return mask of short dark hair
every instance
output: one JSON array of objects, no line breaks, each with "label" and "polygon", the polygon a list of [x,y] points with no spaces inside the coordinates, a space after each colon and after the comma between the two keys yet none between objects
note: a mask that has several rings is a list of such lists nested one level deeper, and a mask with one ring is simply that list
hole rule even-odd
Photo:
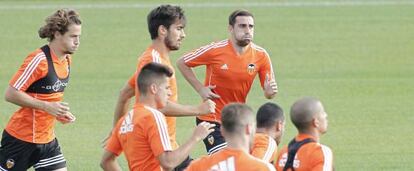
[{"label": "short dark hair", "polygon": [[253,118],[253,111],[250,107],[245,104],[237,103],[230,103],[223,108],[221,112],[222,116],[221,120],[224,130],[229,133],[234,133],[238,132],[239,128],[249,124],[250,120],[254,120],[249,118],[249,117]]},{"label": "short dark hair", "polygon": [[47,23],[39,29],[38,33],[40,38],[46,38],[49,42],[55,39],[54,35],[57,30],[61,35],[65,34],[68,30],[68,27],[73,24],[81,25],[82,22],[81,22],[79,14],[74,10],[72,9],[68,9],[64,8],[58,10],[54,13],[46,18],[45,22]]},{"label": "short dark hair", "polygon": [[156,39],[158,36],[158,30],[159,26],[163,25],[164,26],[168,29],[177,19],[186,21],[185,17],[184,12],[181,7],[177,6],[167,5],[161,5],[154,9],[148,14],[147,19],[148,29],[152,40]]},{"label": "short dark hair", "polygon": [[284,114],[282,108],[279,106],[277,104],[268,102],[261,106],[257,112],[256,119],[257,124],[257,128],[269,128],[273,126],[278,121],[283,121],[284,119]]},{"label": "short dark hair", "polygon": [[148,90],[148,87],[152,84],[157,83],[155,84],[159,84],[160,80],[165,77],[171,77],[173,74],[172,70],[165,65],[153,62],[150,63],[145,65],[141,70],[138,76],[137,83],[139,90],[141,94],[146,95]]},{"label": "short dark hair", "polygon": [[235,26],[234,25],[236,21],[236,17],[239,16],[252,16],[250,17],[254,18],[253,15],[253,14],[246,10],[240,9],[241,10],[237,10],[231,13],[229,17],[229,25]]}]

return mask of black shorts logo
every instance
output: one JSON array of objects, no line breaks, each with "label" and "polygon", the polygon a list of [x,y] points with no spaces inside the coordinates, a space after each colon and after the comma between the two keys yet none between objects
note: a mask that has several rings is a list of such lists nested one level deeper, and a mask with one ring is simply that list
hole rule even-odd
[{"label": "black shorts logo", "polygon": [[6,165],[7,169],[11,169],[15,164],[15,163],[13,159],[9,159],[6,161]]},{"label": "black shorts logo", "polygon": [[213,135],[209,135],[207,139],[210,145],[213,145],[214,143],[214,136]]}]

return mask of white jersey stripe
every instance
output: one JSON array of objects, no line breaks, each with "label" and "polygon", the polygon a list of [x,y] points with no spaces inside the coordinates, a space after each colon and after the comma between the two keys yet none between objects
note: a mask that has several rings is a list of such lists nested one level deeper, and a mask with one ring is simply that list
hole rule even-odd
[{"label": "white jersey stripe", "polygon": [[160,54],[156,51],[153,49],[151,53],[152,54],[153,62],[157,63],[161,63],[160,56]]},{"label": "white jersey stripe", "polygon": [[25,69],[21,76],[19,78],[15,83],[15,84],[12,86],[18,90],[22,89],[21,88],[26,82],[30,77],[37,67],[40,62],[46,58],[43,52],[41,53],[40,53],[35,57],[34,57]]},{"label": "white jersey stripe", "polygon": [[275,77],[273,68],[271,59],[269,55],[265,49],[253,43],[252,44],[252,49],[253,47],[256,51],[257,50],[261,52],[264,52],[265,53],[267,58],[268,58],[270,66],[270,77],[271,79],[275,79]]},{"label": "white jersey stripe", "polygon": [[276,144],[275,140],[268,136],[268,147],[263,158],[263,161],[268,162],[269,162],[276,148]]},{"label": "white jersey stripe", "polygon": [[171,151],[172,149],[170,141],[170,138],[168,134],[167,124],[166,123],[162,116],[163,116],[163,114],[157,110],[147,106],[145,106],[145,108],[151,111],[155,119],[158,129],[159,132],[162,145],[163,145],[164,151]]},{"label": "white jersey stripe", "polygon": [[27,81],[22,81],[29,77],[33,71],[31,73],[30,71],[35,69],[37,66],[39,62],[39,60],[45,59],[43,52],[38,54],[37,54],[30,62],[26,67],[24,71],[17,81],[15,83],[13,86],[14,87],[20,89],[23,83]]},{"label": "white jersey stripe", "polygon": [[321,148],[324,156],[324,160],[323,171],[331,171],[333,167],[332,164],[333,157],[332,152],[330,148],[324,145],[321,145]]},{"label": "white jersey stripe", "polygon": [[41,163],[46,162],[50,160],[52,160],[56,158],[63,157],[63,154],[59,154],[59,155],[52,157],[40,160],[39,160],[38,164]]},{"label": "white jersey stripe", "polygon": [[204,46],[200,48],[195,51],[188,54],[184,56],[184,62],[187,62],[198,57],[209,50],[215,48],[222,47],[228,45],[228,41],[226,40],[224,40],[217,43],[213,43],[209,45]]}]

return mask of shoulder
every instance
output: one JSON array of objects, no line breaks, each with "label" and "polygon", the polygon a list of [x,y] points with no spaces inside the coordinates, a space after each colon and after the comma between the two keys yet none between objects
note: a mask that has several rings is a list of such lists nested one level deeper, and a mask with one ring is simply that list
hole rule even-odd
[{"label": "shoulder", "polygon": [[248,165],[260,167],[259,171],[260,170],[268,170],[273,171],[276,169],[269,163],[259,159],[252,156],[250,156],[251,160],[250,164]]},{"label": "shoulder", "polygon": [[254,43],[252,43],[251,46],[252,49],[258,53],[262,55],[269,56],[268,52],[262,47]]}]

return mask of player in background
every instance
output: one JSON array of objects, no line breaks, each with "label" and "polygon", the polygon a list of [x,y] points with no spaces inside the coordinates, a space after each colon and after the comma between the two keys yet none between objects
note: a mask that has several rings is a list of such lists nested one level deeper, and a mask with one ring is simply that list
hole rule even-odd
[{"label": "player in background", "polygon": [[161,63],[168,66],[173,71],[173,75],[169,80],[172,94],[169,98],[167,105],[160,109],[160,112],[166,115],[169,134],[174,149],[178,146],[176,139],[176,116],[191,116],[211,113],[214,112],[215,104],[212,100],[205,100],[204,102],[197,106],[184,105],[177,103],[178,99],[178,93],[176,79],[173,66],[171,64],[169,55],[171,51],[174,51],[179,49],[183,40],[185,37],[184,29],[186,25],[186,18],[181,7],[169,5],[161,5],[151,10],[147,17],[148,28],[152,42],[146,50],[142,53],[138,59],[136,72],[131,77],[126,85],[121,90],[118,98],[114,114],[114,118],[113,122],[114,126],[120,118],[127,113],[130,99],[135,96],[135,101],[138,101],[140,96],[138,88],[136,84],[137,77],[143,66],[151,62]]},{"label": "player in background", "polygon": [[115,158],[123,151],[128,161],[129,170],[135,171],[142,170],[160,171],[163,170],[182,170],[186,167],[175,168],[181,163],[186,162],[187,157],[194,146],[211,132],[214,125],[205,122],[196,127],[191,137],[181,146],[175,149],[172,146],[169,136],[165,116],[156,109],[161,109],[167,105],[167,99],[172,95],[171,91],[171,87],[168,82],[168,78],[173,75],[172,71],[167,66],[156,63],[149,63],[143,67],[138,77],[138,83],[140,94],[139,100],[131,111],[119,120],[114,129],[105,149],[101,162],[101,167],[105,170],[112,171],[121,170]]},{"label": "player in background", "polygon": [[[265,49],[253,43],[254,27],[254,19],[252,13],[245,10],[235,10],[229,17],[229,21],[228,30],[230,35],[228,39],[206,45],[183,56],[177,61],[178,68],[186,79],[198,93],[203,100],[212,99],[216,104],[216,108],[215,112],[208,115],[198,116],[196,120],[197,124],[206,121],[216,124],[215,131],[203,141],[209,155],[227,146],[220,132],[221,111],[226,104],[233,102],[245,103],[252,84],[257,75],[259,76],[261,85],[266,98],[270,99],[275,97],[278,91],[270,58]],[[197,79],[192,69],[198,66],[206,66],[206,75],[203,84]]]},{"label": "player in background", "polygon": [[[252,145],[255,132],[255,122],[253,112],[251,108],[244,104],[236,103],[226,105],[222,111],[221,123],[222,123],[221,131],[227,142],[227,147],[224,148],[216,153],[201,158],[191,162],[189,168],[188,166],[187,171],[205,171],[209,170],[232,171],[240,170],[247,171],[273,171],[276,169],[269,163],[256,158],[249,154],[249,149]],[[199,124],[206,123],[203,122]]]},{"label": "player in background", "polygon": [[283,147],[279,154],[277,161],[275,164],[277,170],[282,171],[294,170],[297,171],[329,171],[334,170],[333,163],[333,157],[332,150],[319,142],[320,136],[326,133],[328,125],[327,114],[321,102],[317,99],[309,97],[305,97],[297,101],[291,106],[290,117],[298,131],[298,135],[291,141],[287,147]]},{"label": "player in background", "polygon": [[284,132],[285,120],[283,111],[281,107],[274,103],[268,102],[260,107],[257,112],[256,119],[257,127],[253,145],[251,152],[252,155],[267,162],[275,163],[277,152],[277,146],[279,145]]},{"label": "player in background", "polygon": [[64,124],[73,122],[75,118],[71,113],[68,103],[62,101],[64,90],[68,84],[70,71],[71,60],[71,56],[78,48],[80,43],[81,27],[81,21],[79,15],[76,11],[68,9],[59,9],[45,19],[46,24],[40,28],[38,32],[40,38],[47,38],[49,43],[29,54],[11,80],[5,94],[5,100],[21,107],[11,117],[3,133],[0,150],[0,171],[9,170],[26,170],[32,167],[36,170],[57,170],[62,171],[66,170],[66,161],[62,153],[54,132],[55,121],[57,120]]}]

